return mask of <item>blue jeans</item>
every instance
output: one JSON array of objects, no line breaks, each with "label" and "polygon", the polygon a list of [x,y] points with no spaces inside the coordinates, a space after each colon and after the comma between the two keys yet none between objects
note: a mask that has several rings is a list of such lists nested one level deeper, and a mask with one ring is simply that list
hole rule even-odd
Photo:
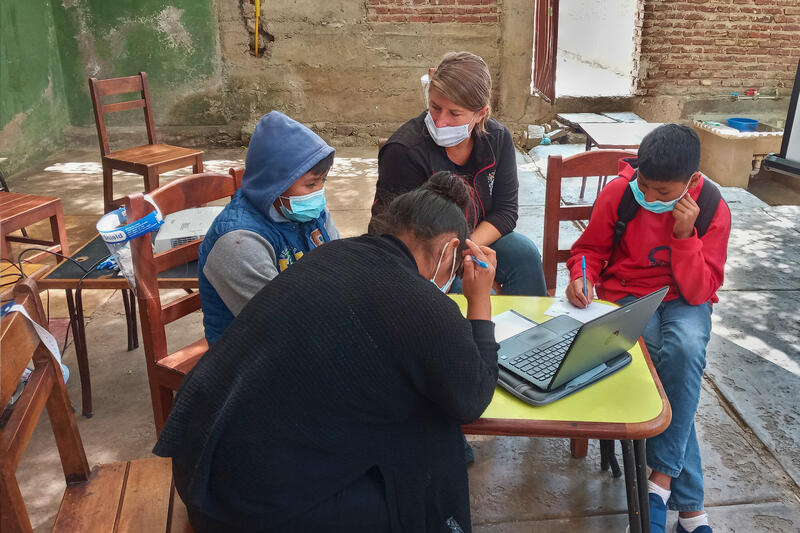
[{"label": "blue jeans", "polygon": [[[518,232],[512,232],[503,236],[490,246],[496,253],[497,263],[495,280],[503,286],[502,294],[507,295],[547,296],[541,257],[536,245],[528,238]],[[449,293],[462,293],[461,280],[457,278],[453,283]]]},{"label": "blue jeans", "polygon": [[[654,470],[672,477],[669,508],[680,511],[698,511],[703,509],[704,492],[701,457],[695,429],[694,420],[699,401],[702,378],[706,362],[706,347],[710,337],[712,308],[709,303],[693,306],[679,298],[660,305],[646,327],[643,337],[672,409],[672,420],[665,432],[646,440],[647,464]],[[635,298],[629,296],[617,302],[624,305]]]}]

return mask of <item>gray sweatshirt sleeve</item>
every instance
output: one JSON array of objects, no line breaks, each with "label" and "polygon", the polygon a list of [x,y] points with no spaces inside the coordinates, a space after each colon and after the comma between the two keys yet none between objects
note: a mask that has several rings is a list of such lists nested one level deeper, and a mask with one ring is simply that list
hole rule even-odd
[{"label": "gray sweatshirt sleeve", "polygon": [[232,313],[236,316],[256,293],[278,274],[277,259],[273,248],[269,242],[254,232],[243,230],[237,230],[225,234],[216,241],[203,268],[203,273]]},{"label": "gray sweatshirt sleeve", "polygon": [[336,240],[341,238],[341,236],[333,221],[330,211],[326,207],[326,218],[325,229],[329,236],[331,240]]}]

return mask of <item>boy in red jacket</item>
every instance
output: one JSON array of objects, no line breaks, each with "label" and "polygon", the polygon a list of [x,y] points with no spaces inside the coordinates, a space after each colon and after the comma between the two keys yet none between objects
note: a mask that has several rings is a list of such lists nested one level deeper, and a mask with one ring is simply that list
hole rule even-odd
[{"label": "boy in red jacket", "polygon": [[[669,292],[647,326],[643,336],[672,408],[672,421],[665,432],[647,440],[647,463],[653,469],[648,483],[652,532],[665,533],[667,503],[679,513],[678,533],[712,533],[702,506],[704,497],[701,458],[694,425],[705,361],[706,346],[710,336],[712,304],[718,301],[716,292],[722,284],[731,222],[728,206],[721,198],[704,207],[707,227],[696,225],[701,209],[697,202],[703,187],[715,187],[699,173],[700,145],[698,136],[690,127],[666,123],[643,138],[638,153],[638,170],[626,160],[620,162],[620,176],[605,187],[596,200],[588,227],[573,246],[567,264],[572,278],[565,295],[573,305],[583,308],[590,304],[596,290],[598,297],[623,304],[668,285]],[[615,225],[618,219],[618,207],[629,187],[639,208],[628,223],[617,246],[613,247]],[[581,257],[586,259],[587,297],[583,293]]]}]

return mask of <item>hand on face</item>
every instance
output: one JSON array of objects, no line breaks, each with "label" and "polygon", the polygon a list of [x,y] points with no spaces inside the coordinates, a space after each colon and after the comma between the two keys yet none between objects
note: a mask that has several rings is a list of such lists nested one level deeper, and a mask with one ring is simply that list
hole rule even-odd
[{"label": "hand on face", "polygon": [[[462,252],[464,259],[464,270],[462,278],[462,291],[467,300],[484,296],[488,297],[493,283],[496,269],[496,254],[494,250],[486,246],[479,246],[468,238],[466,241],[467,249]],[[473,257],[482,262],[486,265],[486,269],[473,260]]]},{"label": "hand on face", "polygon": [[692,197],[687,193],[677,202],[672,211],[674,219],[673,234],[675,238],[682,239],[688,238],[692,236],[694,232],[694,224],[700,212],[700,208]]}]

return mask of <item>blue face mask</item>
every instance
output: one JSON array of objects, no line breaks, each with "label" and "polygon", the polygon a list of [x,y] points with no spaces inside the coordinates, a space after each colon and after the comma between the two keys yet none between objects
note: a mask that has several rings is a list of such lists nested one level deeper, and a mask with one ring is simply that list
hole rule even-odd
[{"label": "blue face mask", "polygon": [[290,220],[301,223],[308,222],[317,218],[322,214],[326,205],[325,190],[324,187],[318,191],[302,196],[294,196],[288,197],[280,196],[279,198],[289,200],[290,209],[286,209],[281,201],[280,210],[284,217]]},{"label": "blue face mask", "polygon": [[669,201],[655,201],[649,202],[645,200],[645,196],[638,186],[638,178],[629,182],[629,185],[633,193],[634,198],[639,205],[649,211],[658,214],[669,212],[673,210],[675,205],[685,195],[688,190],[688,182],[685,189],[676,199]]}]

